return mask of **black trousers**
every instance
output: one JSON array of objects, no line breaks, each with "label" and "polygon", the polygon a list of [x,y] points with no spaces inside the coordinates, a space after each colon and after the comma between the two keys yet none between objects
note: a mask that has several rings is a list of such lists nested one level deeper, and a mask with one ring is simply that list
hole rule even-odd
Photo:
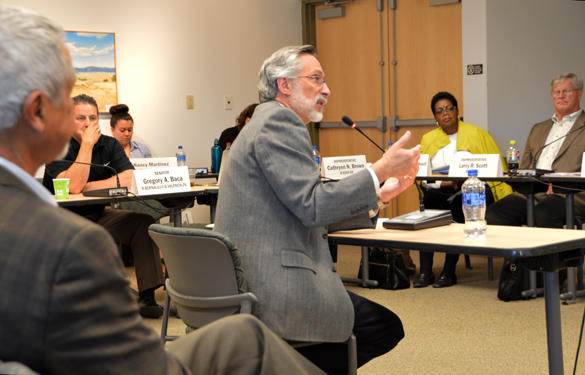
[{"label": "black trousers", "polygon": [[[355,318],[353,330],[357,343],[357,361],[359,367],[376,357],[384,354],[393,349],[404,336],[403,326],[398,316],[388,309],[370,300],[348,291],[351,300],[354,306]],[[347,373],[347,345],[343,343],[326,343],[322,344],[302,347],[296,350],[328,374],[342,374]]]},{"label": "black trousers", "polygon": [[[454,221],[458,223],[464,223],[465,219],[462,209],[462,194],[459,194],[460,190],[450,190],[446,191],[437,189],[429,189],[425,191],[423,201],[425,208],[434,209],[450,210]],[[431,272],[433,263],[434,252],[426,252],[420,251],[420,272]],[[442,273],[454,274],[457,262],[459,258],[459,254],[446,254],[445,261]],[[486,206],[490,206],[494,201],[493,195],[488,185],[486,183]]]},{"label": "black trousers", "polygon": [[[521,226],[527,223],[526,197],[522,194],[514,193],[500,200],[492,205],[487,209],[486,218],[488,224],[498,225]],[[565,197],[556,194],[548,195],[540,193],[535,195],[534,221],[536,227],[541,227],[562,228],[565,223],[566,217]],[[575,216],[585,216],[585,208],[578,205],[573,205],[573,210]]]}]

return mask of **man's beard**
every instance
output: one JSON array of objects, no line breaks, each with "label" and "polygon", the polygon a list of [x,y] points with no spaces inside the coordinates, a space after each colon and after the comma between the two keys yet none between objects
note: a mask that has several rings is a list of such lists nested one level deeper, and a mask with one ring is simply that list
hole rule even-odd
[{"label": "man's beard", "polygon": [[294,85],[290,100],[291,101],[291,105],[295,111],[299,113],[303,117],[307,119],[312,122],[320,122],[323,118],[323,113],[316,109],[317,102],[322,99],[324,106],[327,102],[327,99],[321,95],[317,95],[314,100],[311,99],[304,96],[299,85]]}]

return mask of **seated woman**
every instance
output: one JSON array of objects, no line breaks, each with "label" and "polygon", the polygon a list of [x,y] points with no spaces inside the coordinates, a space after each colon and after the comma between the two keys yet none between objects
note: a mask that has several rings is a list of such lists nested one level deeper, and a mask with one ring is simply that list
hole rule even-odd
[{"label": "seated woman", "polygon": [[254,103],[247,106],[238,116],[236,120],[236,125],[227,129],[223,130],[220,136],[219,141],[219,145],[222,151],[224,151],[226,147],[227,143],[233,143],[241,130],[249,121],[253,115],[255,109],[258,103]]},{"label": "seated woman", "polygon": [[112,135],[116,138],[123,147],[129,159],[130,158],[151,158],[152,156],[150,151],[146,145],[136,142],[132,140],[134,123],[132,116],[130,115],[128,106],[124,104],[119,104],[111,107],[109,111],[111,114],[111,118],[110,122]]},{"label": "seated woman", "polygon": [[[506,163],[492,137],[484,130],[476,126],[465,123],[458,119],[459,114],[457,101],[453,95],[447,92],[439,92],[431,99],[431,109],[438,126],[439,127],[423,135],[421,142],[421,153],[429,154],[432,170],[447,168],[456,153],[479,154],[499,154],[501,158],[502,168],[506,170]],[[425,208],[436,209],[450,209],[455,222],[463,223],[462,201],[460,191],[461,183],[453,181],[440,181],[429,185],[424,181],[421,185],[424,196],[423,201]],[[432,283],[435,288],[453,286],[456,282],[455,268],[460,254],[446,254],[445,264],[439,278],[436,282],[432,269],[434,253],[420,251],[420,276],[413,282],[413,287],[425,287]],[[506,183],[490,182],[486,186],[486,205],[496,201],[511,193],[512,189]]]},{"label": "seated woman", "polygon": [[[109,111],[111,115],[110,125],[112,134],[122,146],[128,158],[151,158],[152,154],[147,146],[141,143],[136,142],[132,140],[134,123],[132,116],[129,113],[129,107],[124,104],[119,104],[111,107]],[[150,199],[139,202],[135,201],[128,201],[119,203],[120,208],[126,210],[144,213],[151,215],[155,221],[170,214],[170,209],[166,208],[158,201]]]}]

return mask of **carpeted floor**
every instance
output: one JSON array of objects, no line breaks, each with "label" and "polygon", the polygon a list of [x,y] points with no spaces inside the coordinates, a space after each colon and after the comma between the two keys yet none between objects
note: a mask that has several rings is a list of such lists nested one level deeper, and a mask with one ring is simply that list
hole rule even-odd
[{"label": "carpeted floor", "polygon": [[[387,307],[399,315],[405,327],[406,337],[393,351],[373,360],[358,370],[359,375],[405,374],[548,374],[548,365],[544,302],[543,297],[526,301],[503,302],[497,299],[497,280],[502,263],[501,259],[494,259],[496,281],[487,281],[487,257],[471,256],[472,270],[465,269],[462,256],[459,262],[457,272],[458,284],[450,288],[436,289],[431,287],[416,289],[412,288],[395,291],[379,289],[366,289],[348,284],[347,288]],[[565,374],[572,373],[585,304],[585,298],[579,298],[576,302],[561,306],[563,345]],[[339,250],[339,261],[336,266],[341,276],[355,277],[358,269],[360,249],[356,247],[342,246]],[[170,318],[169,329],[170,334],[184,334],[184,326],[179,319]],[[576,374],[585,374],[585,353],[581,353]],[[435,257],[435,275],[440,272],[444,256],[438,253]],[[161,320],[144,319],[147,324],[160,333]],[[164,299],[164,291],[159,290],[156,295],[161,304]],[[412,251],[411,255],[418,267],[418,252]],[[133,269],[129,268],[128,275],[133,279]]]}]

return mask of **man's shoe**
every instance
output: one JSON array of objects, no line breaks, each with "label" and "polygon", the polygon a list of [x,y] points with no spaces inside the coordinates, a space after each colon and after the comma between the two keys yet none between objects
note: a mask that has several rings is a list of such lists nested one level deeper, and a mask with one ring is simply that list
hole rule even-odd
[{"label": "man's shoe", "polygon": [[455,274],[453,273],[442,273],[437,281],[433,285],[434,288],[439,288],[448,287],[456,284],[457,283],[457,279]]},{"label": "man's shoe", "polygon": [[139,306],[139,312],[142,317],[156,319],[163,315],[163,307],[157,304],[153,296],[143,297],[139,298],[138,302]]},{"label": "man's shoe", "polygon": [[421,272],[419,276],[415,281],[414,279],[413,286],[414,288],[418,288],[425,287],[431,284],[435,281],[435,278],[433,272],[429,271],[430,272]]}]

